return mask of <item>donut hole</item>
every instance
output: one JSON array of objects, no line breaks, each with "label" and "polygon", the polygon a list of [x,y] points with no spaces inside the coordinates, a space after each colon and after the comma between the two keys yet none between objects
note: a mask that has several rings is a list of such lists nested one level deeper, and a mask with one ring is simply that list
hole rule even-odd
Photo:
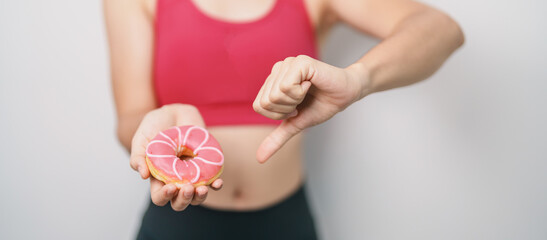
[{"label": "donut hole", "polygon": [[194,158],[196,156],[191,149],[186,147],[182,146],[180,150],[178,151],[176,156],[180,159],[184,161],[185,160],[190,160]]}]

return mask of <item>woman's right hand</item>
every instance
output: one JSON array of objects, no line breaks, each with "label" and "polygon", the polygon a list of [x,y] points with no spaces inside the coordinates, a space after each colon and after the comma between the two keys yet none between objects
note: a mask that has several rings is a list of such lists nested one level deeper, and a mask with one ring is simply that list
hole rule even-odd
[{"label": "woman's right hand", "polygon": [[[107,29],[110,54],[112,84],[118,118],[118,137],[121,144],[131,152],[130,166],[141,174],[142,179],[150,178],[151,193],[152,201],[157,205],[163,206],[170,201],[174,210],[184,210],[189,203],[198,204],[204,201],[208,191],[206,185],[195,188],[191,185],[177,186],[170,184],[166,185],[151,176],[145,161],[145,152],[148,142],[156,136],[159,132],[174,126],[187,125],[193,125],[204,126],[204,122],[196,108],[190,105],[172,104],[156,109],[156,99],[151,77],[153,70],[153,43],[154,35],[153,22],[149,12],[143,6],[143,1],[104,1],[105,19]],[[222,180],[218,179],[211,184],[212,189],[219,189],[222,185]]]},{"label": "woman's right hand", "polygon": [[[208,191],[207,186],[200,186],[196,188],[190,184],[180,185],[170,184],[166,184],[150,176],[150,172],[145,160],[146,154],[146,148],[148,144],[159,132],[174,126],[189,125],[196,125],[201,127],[205,127],[204,122],[198,110],[193,105],[177,104],[171,104],[151,111],[145,115],[134,135],[131,145],[131,151],[130,164],[133,169],[138,172],[143,179],[150,178],[150,187],[152,202],[159,206],[163,206],[170,201],[172,208],[176,211],[183,211],[189,204],[196,205],[201,204],[206,198]],[[215,191],[222,187],[223,181],[219,178],[210,185]]]}]

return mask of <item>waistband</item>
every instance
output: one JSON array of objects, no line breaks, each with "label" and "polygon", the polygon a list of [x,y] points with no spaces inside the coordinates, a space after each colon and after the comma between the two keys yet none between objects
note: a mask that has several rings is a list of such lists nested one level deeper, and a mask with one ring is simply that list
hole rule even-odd
[{"label": "waistband", "polygon": [[194,206],[190,205],[185,211],[191,209],[213,213],[225,215],[254,215],[267,214],[268,212],[277,211],[281,209],[290,208],[297,206],[302,206],[302,204],[308,205],[307,199],[304,186],[301,186],[294,192],[288,197],[280,202],[276,203],[273,205],[262,209],[252,210],[233,210],[217,209],[204,206],[200,205]]}]

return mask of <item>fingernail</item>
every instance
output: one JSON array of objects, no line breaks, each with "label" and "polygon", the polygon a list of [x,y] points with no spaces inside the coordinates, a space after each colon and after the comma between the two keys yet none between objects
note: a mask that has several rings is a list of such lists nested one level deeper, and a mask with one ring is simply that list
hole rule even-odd
[{"label": "fingernail", "polygon": [[173,193],[175,190],[175,188],[171,187],[170,186],[167,190],[167,194],[169,195],[173,194]]},{"label": "fingernail", "polygon": [[193,194],[193,193],[188,191],[184,191],[183,195],[184,193],[184,197],[189,198],[191,198]]},{"label": "fingernail", "polygon": [[298,113],[295,109],[295,111],[289,114],[288,117],[289,118],[290,118],[294,117],[298,115]]}]

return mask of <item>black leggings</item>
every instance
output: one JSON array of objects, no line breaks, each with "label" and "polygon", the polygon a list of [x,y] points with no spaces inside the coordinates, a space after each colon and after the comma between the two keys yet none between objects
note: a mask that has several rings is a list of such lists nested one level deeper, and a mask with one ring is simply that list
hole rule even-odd
[{"label": "black leggings", "polygon": [[143,218],[142,224],[137,239],[140,240],[199,239],[277,239],[287,240],[294,239],[304,240],[311,239],[317,239],[314,224],[303,188],[300,188],[297,192],[284,201],[266,209],[254,211],[233,211],[215,210],[200,206],[190,206],[182,212],[172,211],[170,204],[160,208],[151,202]]}]

